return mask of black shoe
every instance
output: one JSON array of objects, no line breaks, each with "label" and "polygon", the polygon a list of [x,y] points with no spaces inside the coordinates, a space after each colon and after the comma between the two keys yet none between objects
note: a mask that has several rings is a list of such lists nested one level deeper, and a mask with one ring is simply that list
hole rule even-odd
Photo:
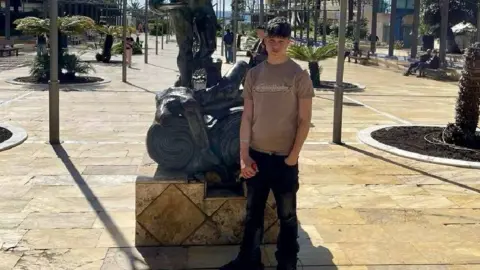
[{"label": "black shoe", "polygon": [[239,260],[236,259],[219,268],[219,270],[264,270],[264,266],[262,263],[256,264],[250,264],[242,262]]},{"label": "black shoe", "polygon": [[297,270],[297,263],[295,262],[291,262],[293,263],[280,263],[278,264],[276,269],[279,270]]}]

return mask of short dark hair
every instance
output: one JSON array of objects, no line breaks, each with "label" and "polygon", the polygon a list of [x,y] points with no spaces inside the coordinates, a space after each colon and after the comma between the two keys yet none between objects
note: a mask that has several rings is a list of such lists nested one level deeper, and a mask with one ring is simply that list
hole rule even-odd
[{"label": "short dark hair", "polygon": [[268,22],[266,32],[266,36],[271,37],[290,38],[292,29],[290,24],[286,18],[284,17],[277,17],[275,18],[274,18]]},{"label": "short dark hair", "polygon": [[265,30],[265,27],[263,25],[259,25],[259,27],[258,25],[256,29],[259,30]]}]

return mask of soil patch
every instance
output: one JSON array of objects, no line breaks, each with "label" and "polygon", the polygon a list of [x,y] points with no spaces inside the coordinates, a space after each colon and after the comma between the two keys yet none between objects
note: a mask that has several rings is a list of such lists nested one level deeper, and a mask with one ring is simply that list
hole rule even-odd
[{"label": "soil patch", "polygon": [[[335,86],[336,82],[332,81],[322,81],[319,83],[321,83],[319,88],[316,89],[326,91],[331,91],[335,90]],[[364,90],[358,87],[360,86],[350,83],[345,82],[343,83],[344,89],[344,91],[351,91],[349,92],[356,91],[362,91]]]},{"label": "soil patch", "polygon": [[444,143],[443,144],[442,136],[444,128],[439,127],[406,126],[408,127],[391,127],[378,130],[371,133],[371,137],[381,143],[407,151],[429,156],[468,161],[480,162],[480,133],[477,132],[477,141],[469,148],[461,147]]},{"label": "soil patch", "polygon": [[[105,80],[103,79],[98,77],[86,76],[78,76],[73,79],[64,79],[60,80],[60,85],[69,84],[81,84],[90,83],[101,82]],[[36,78],[29,76],[25,77],[19,77],[14,79],[14,81],[18,82],[36,84],[48,84],[48,80],[44,79],[40,80],[37,80]]]},{"label": "soil patch", "polygon": [[0,143],[2,143],[6,141],[11,138],[13,134],[12,133],[12,132],[5,128],[1,127],[0,128]]}]

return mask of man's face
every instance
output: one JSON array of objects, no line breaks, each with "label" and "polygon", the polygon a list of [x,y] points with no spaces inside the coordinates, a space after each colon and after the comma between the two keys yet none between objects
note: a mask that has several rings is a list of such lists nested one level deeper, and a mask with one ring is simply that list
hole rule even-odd
[{"label": "man's face", "polygon": [[282,56],[286,55],[287,49],[290,43],[290,39],[289,38],[277,37],[267,37],[265,40],[266,47],[268,54],[275,57]]},{"label": "man's face", "polygon": [[265,33],[263,29],[258,29],[257,28],[256,33],[258,37],[258,38],[263,39],[265,35]]}]

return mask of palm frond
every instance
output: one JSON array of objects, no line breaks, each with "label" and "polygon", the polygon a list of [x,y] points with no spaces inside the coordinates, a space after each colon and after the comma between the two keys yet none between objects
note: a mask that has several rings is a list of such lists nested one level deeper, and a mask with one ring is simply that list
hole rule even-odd
[{"label": "palm frond", "polygon": [[67,16],[65,17],[60,17],[58,21],[59,28],[61,32],[68,34],[79,34],[84,32],[88,30],[94,29],[96,28],[95,21],[90,18],[91,17],[81,16]]},{"label": "palm frond", "polygon": [[287,52],[290,57],[301,61],[312,62],[316,62],[330,58],[337,56],[337,49],[336,44],[329,44],[325,46],[321,47],[315,47],[303,45],[295,44],[289,47]]},{"label": "palm frond", "polygon": [[26,17],[24,18],[15,20],[13,23],[16,25],[16,30],[22,31],[23,33],[27,34],[38,35],[45,34],[49,33],[50,29],[50,20],[48,19],[42,19],[35,17]]}]

